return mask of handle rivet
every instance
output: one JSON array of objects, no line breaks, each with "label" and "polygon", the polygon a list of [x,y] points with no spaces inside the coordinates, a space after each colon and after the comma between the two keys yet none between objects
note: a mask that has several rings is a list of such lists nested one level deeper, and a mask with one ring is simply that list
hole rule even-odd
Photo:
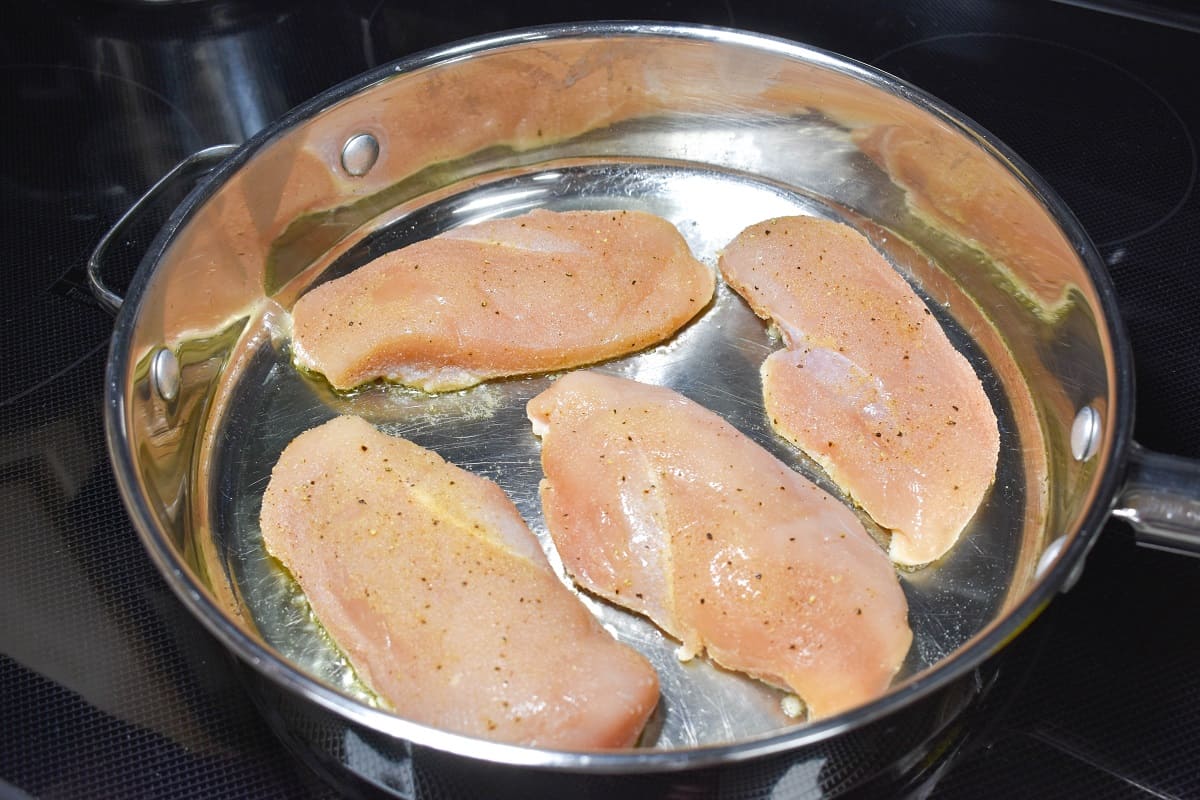
[{"label": "handle rivet", "polygon": [[1067,541],[1067,537],[1063,536],[1056,539],[1049,544],[1039,559],[1035,569],[1035,578],[1041,579],[1044,575],[1058,558]]},{"label": "handle rivet", "polygon": [[341,156],[342,167],[351,176],[359,177],[368,173],[374,166],[380,153],[379,143],[375,137],[367,133],[359,133],[347,140],[342,149]]},{"label": "handle rivet", "polygon": [[167,402],[173,401],[178,395],[180,380],[180,373],[178,361],[172,352],[166,348],[162,348],[154,355],[151,366],[151,380],[155,391],[161,399]]},{"label": "handle rivet", "polygon": [[1070,440],[1072,456],[1078,461],[1087,461],[1095,454],[1098,448],[1101,435],[1100,414],[1090,405],[1082,408],[1077,414],[1072,425]]}]

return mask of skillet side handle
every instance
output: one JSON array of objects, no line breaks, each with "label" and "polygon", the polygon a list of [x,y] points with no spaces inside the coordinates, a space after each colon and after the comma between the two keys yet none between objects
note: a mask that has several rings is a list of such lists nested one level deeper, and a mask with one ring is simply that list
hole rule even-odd
[{"label": "skillet side handle", "polygon": [[1126,482],[1118,497],[1112,515],[1128,522],[1134,529],[1138,544],[1200,558],[1200,462],[1185,458],[1152,452],[1132,442]]},{"label": "skillet side handle", "polygon": [[102,237],[89,257],[86,267],[88,281],[92,292],[99,304],[113,316],[118,312],[123,302],[123,297],[104,283],[103,269],[107,252],[113,242],[121,239],[147,206],[167,189],[183,180],[195,181],[212,170],[236,150],[238,145],[227,144],[209,147],[192,154],[180,162],[148,189],[114,224]]}]

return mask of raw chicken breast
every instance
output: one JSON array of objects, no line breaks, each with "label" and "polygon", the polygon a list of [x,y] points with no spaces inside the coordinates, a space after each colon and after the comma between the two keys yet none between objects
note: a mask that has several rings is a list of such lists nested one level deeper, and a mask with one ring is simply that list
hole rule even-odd
[{"label": "raw chicken breast", "polygon": [[890,555],[898,564],[919,565],[938,559],[954,545],[994,479],[999,449],[998,421],[972,365],[955,349],[922,300],[865,237],[844,224],[810,217],[789,217],[762,222],[743,231],[725,250],[719,263],[723,275],[761,317],[773,319],[789,348],[769,355],[761,369],[766,410],[776,431],[814,458],[876,522],[892,531]]},{"label": "raw chicken breast", "polygon": [[503,491],[493,483],[448,464],[437,455],[406,440],[384,434],[362,419],[342,416],[298,436],[283,452],[262,501],[261,527],[266,548],[288,568],[306,594],[315,615],[350,660],[360,678],[404,717],[446,730],[511,743],[550,748],[583,749],[632,747],[658,700],[656,672],[640,654],[612,638],[553,572],[537,541]]},{"label": "raw chicken breast", "polygon": [[667,221],[647,213],[626,211],[535,212],[466,226],[386,254],[343,278],[318,286],[295,303],[293,347],[296,364],[323,374],[335,388],[344,390],[380,378],[431,391],[457,390],[490,378],[563,369],[630,353],[663,340],[692,318],[711,300],[715,279],[710,269],[694,259],[680,233]]},{"label": "raw chicken breast", "polygon": [[717,663],[798,693],[805,701],[811,718],[826,716],[865,703],[885,691],[911,645],[906,601],[891,563],[847,507],[792,470],[713,413],[673,391],[592,372],[569,373],[527,404],[534,431],[543,438],[541,496],[547,526],[568,573],[581,587],[646,616],[682,643],[679,656],[686,659],[705,650]]}]

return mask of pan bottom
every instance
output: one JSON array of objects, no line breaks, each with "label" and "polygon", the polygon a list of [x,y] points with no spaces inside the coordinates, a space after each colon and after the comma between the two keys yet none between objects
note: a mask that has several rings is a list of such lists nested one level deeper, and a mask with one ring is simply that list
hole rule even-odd
[{"label": "pan bottom", "polygon": [[[209,510],[222,556],[249,618],[264,639],[300,669],[365,702],[377,703],[315,621],[299,588],[263,548],[258,523],[262,494],[281,449],[300,433],[338,414],[355,414],[434,451],[455,464],[497,482],[508,493],[562,574],[544,525],[537,487],[541,477],[539,444],[524,415],[525,403],[548,386],[552,376],[541,375],[492,382],[457,392],[432,396],[398,386],[372,385],[351,394],[337,394],[320,378],[302,374],[292,367],[285,330],[276,330],[231,379],[229,410],[221,420],[210,474],[219,484],[210,496],[224,499]],[[343,274],[384,252],[461,225],[532,210],[629,209],[659,214],[677,226],[698,259],[714,267],[721,248],[747,225],[776,216],[810,213],[860,225],[853,213],[796,188],[738,173],[685,163],[574,160],[539,165],[440,190],[435,200],[410,202],[330,255],[319,279]],[[900,575],[909,604],[915,642],[897,679],[898,684],[952,653],[1000,614],[1018,565],[1024,507],[1022,467],[1011,410],[987,358],[944,308],[929,303],[953,341],[975,366],[996,409],[1001,429],[1001,459],[994,487],[956,549],[935,565]],[[602,371],[672,388],[715,411],[777,457],[845,500],[817,466],[772,431],[763,411],[758,366],[781,342],[736,294],[720,283],[713,303],[669,342],[595,367]],[[659,672],[663,698],[641,744],[670,749],[722,744],[775,732],[797,723],[782,710],[787,694],[699,659],[680,663],[674,642],[647,620],[584,594],[580,597],[613,635],[643,652]],[[907,247],[898,237],[875,235],[877,245]],[[882,546],[887,534],[863,518]]]}]

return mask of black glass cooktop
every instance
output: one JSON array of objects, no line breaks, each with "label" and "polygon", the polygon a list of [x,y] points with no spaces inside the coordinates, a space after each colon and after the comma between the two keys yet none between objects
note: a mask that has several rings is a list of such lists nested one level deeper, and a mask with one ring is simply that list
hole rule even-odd
[{"label": "black glass cooktop", "polygon": [[[0,797],[327,798],[339,793],[271,734],[222,648],[182,609],[145,555],[123,510],[104,449],[100,399],[111,320],[87,292],[83,267],[91,248],[122,211],[180,158],[206,145],[243,140],[290,108],[346,78],[409,53],[465,37],[532,24],[604,18],[678,20],[730,26],[783,36],[851,56],[906,79],[960,109],[1022,155],[1060,193],[1094,239],[1111,273],[1137,365],[1137,440],[1152,449],[1200,459],[1200,196],[1196,186],[1200,132],[1200,15],[1184,3],[1096,2],[717,2],[403,3],[389,0],[147,3],[59,0],[0,16],[0,208],[4,369],[0,381]],[[1137,548],[1127,528],[1111,521],[1090,558],[1081,581],[991,664],[994,677],[953,743],[891,784],[871,787],[881,796],[1157,798],[1200,798],[1200,561]],[[136,236],[114,255],[114,284],[137,263]],[[782,796],[748,788],[737,797]]]}]

